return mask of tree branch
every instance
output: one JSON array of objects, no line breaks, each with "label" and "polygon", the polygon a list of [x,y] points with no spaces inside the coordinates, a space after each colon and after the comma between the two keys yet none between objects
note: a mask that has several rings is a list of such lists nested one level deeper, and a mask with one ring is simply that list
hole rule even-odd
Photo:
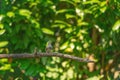
[{"label": "tree branch", "polygon": [[3,58],[35,58],[48,57],[55,56],[53,57],[58,57],[65,58],[78,61],[81,62],[95,62],[93,61],[92,61],[86,58],[81,58],[73,56],[67,54],[57,53],[46,53],[42,52],[40,53],[35,54],[33,53],[34,54],[26,53],[19,53],[15,54],[17,53],[11,54],[0,54],[0,59]]}]

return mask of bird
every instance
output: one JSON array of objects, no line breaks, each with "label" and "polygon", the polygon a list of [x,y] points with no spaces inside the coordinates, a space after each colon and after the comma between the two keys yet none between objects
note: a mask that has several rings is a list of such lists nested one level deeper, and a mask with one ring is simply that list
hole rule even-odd
[{"label": "bird", "polygon": [[36,46],[34,49],[34,55],[37,55],[37,52],[38,50]]},{"label": "bird", "polygon": [[46,53],[51,53],[53,48],[52,43],[51,41],[48,41],[46,45],[46,49],[45,47]]}]

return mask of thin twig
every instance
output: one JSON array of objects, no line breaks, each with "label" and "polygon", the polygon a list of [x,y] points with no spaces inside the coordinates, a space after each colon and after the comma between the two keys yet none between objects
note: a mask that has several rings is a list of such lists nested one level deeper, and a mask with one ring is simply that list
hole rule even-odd
[{"label": "thin twig", "polygon": [[35,58],[48,57],[53,57],[51,56],[58,57],[65,58],[78,61],[81,62],[95,62],[93,61],[92,61],[86,58],[81,58],[70,55],[66,54],[58,53],[46,53],[42,52],[40,53],[35,54],[33,53],[34,54],[26,53],[19,53],[15,54],[17,53],[11,54],[0,54],[0,59],[3,58]]}]

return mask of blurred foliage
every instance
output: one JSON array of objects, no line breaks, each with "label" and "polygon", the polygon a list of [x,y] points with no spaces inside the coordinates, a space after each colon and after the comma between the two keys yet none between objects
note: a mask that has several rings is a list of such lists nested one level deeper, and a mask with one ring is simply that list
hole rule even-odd
[{"label": "blurred foliage", "polygon": [[39,52],[45,52],[45,46],[47,41],[51,40],[53,44],[54,50],[55,52],[59,52],[76,56],[84,58],[87,57],[92,60],[98,61],[95,63],[81,63],[65,59],[58,58],[54,57],[50,58],[32,59],[0,59],[0,75],[0,79],[7,80],[29,80],[29,79],[33,80],[37,79],[48,80],[54,80],[52,79],[59,80],[99,80],[101,79],[106,80],[111,80],[119,78],[120,62],[119,58],[120,54],[120,1],[118,0],[1,0],[0,3],[0,53],[7,53],[5,54],[16,53],[33,52],[35,47],[39,48]]}]

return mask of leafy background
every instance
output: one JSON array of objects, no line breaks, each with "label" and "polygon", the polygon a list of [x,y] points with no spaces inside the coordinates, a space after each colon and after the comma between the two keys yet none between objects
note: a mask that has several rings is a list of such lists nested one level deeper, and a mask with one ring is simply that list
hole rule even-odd
[{"label": "leafy background", "polygon": [[39,52],[45,52],[46,43],[50,40],[52,41],[53,49],[54,52],[60,52],[64,54],[68,54],[84,58],[88,57],[89,59],[97,61],[95,63],[82,63],[65,59],[53,57],[49,58],[31,59],[0,59],[0,79],[7,80],[33,80],[37,79],[42,80],[95,80],[109,80],[118,79],[120,75],[119,76],[120,70],[120,61],[119,59],[120,53],[120,2],[119,0],[1,0],[0,3],[0,53],[10,54],[11,53],[21,53],[27,52],[32,53],[35,47],[39,48]]}]

